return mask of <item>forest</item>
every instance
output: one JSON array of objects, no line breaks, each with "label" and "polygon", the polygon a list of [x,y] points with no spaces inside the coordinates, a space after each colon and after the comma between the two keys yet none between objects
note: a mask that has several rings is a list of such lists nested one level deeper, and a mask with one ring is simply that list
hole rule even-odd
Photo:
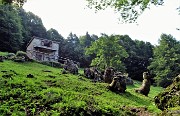
[{"label": "forest", "polygon": [[[96,67],[100,70],[104,70],[108,67],[113,67],[119,71],[128,74],[128,76],[134,80],[141,81],[143,80],[142,74],[147,71],[150,72],[152,85],[161,87],[165,88],[172,84],[175,78],[179,75],[180,69],[180,41],[179,41],[171,35],[169,34],[162,33],[159,38],[158,45],[153,45],[149,42],[142,41],[131,38],[127,35],[108,35],[103,33],[99,36],[92,34],[92,35],[87,32],[83,35],[78,37],[75,33],[70,33],[68,37],[64,37],[56,30],[52,28],[48,30],[44,26],[40,17],[35,14],[31,12],[26,12],[22,7],[25,0],[18,0],[14,2],[11,0],[0,0],[0,51],[3,52],[15,53],[19,51],[23,51],[26,52],[27,45],[33,36],[44,38],[55,41],[59,42],[59,57],[67,58],[80,63],[80,68]],[[98,11],[110,4],[105,0],[105,5],[99,4],[94,4],[92,0],[89,0],[90,7],[95,7]],[[134,4],[130,6],[140,4],[143,6],[141,10],[143,11],[147,6],[147,3],[135,3],[138,1],[135,0]],[[139,14],[134,13],[137,14],[131,19],[131,17],[124,17],[127,22],[127,20],[135,20]],[[116,5],[123,4],[117,1]],[[156,4],[161,4],[159,3],[153,3]],[[14,5],[13,3],[18,3]]]}]

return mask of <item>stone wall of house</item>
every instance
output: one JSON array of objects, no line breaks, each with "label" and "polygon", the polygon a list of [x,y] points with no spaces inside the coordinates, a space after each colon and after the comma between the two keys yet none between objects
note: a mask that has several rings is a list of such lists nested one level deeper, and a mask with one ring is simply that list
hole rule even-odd
[{"label": "stone wall of house", "polygon": [[[58,61],[59,44],[56,42],[52,41],[52,46],[49,47],[45,46],[42,45],[42,41],[45,39],[38,38],[34,38],[31,42],[27,48],[26,52],[27,52],[28,57],[31,59],[42,61]],[[48,53],[40,51],[39,51],[33,47],[41,47],[45,49],[53,50],[53,52],[48,52]]]}]

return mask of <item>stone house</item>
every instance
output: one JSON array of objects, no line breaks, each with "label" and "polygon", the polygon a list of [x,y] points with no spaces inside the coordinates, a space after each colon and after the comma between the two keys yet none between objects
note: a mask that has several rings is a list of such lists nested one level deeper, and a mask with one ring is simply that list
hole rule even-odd
[{"label": "stone house", "polygon": [[27,46],[27,51],[26,49],[27,56],[31,59],[33,59],[39,61],[58,61],[59,54],[58,56],[59,50],[59,43],[55,41],[48,40],[43,38],[35,37],[33,37],[30,41]]}]

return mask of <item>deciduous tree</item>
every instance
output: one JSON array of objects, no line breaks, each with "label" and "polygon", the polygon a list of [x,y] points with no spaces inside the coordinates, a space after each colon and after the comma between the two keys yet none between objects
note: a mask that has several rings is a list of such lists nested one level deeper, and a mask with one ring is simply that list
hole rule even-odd
[{"label": "deciduous tree", "polygon": [[24,44],[23,43],[23,48],[22,48],[24,52],[26,50],[27,44],[33,36],[41,37],[43,38],[47,38],[46,28],[44,26],[42,22],[41,18],[31,12],[27,12],[23,9],[22,8],[18,8],[18,12],[20,13],[18,13],[21,19],[22,28],[23,28],[22,32],[23,36],[23,40]]},{"label": "deciduous tree", "polygon": [[15,51],[20,50],[23,43],[22,36],[22,29],[21,20],[18,14],[18,11],[13,7],[10,5],[0,5],[0,50],[2,51],[13,52],[17,52]]},{"label": "deciduous tree", "polygon": [[166,87],[171,83],[172,79],[178,75],[180,71],[180,41],[178,41],[170,35],[162,34],[159,41],[159,45],[155,47],[153,51],[154,59],[153,59],[151,64],[148,68],[155,74],[155,78],[157,85],[159,85],[165,87]]},{"label": "deciduous tree", "polygon": [[152,55],[153,47],[149,42],[145,42],[137,40],[133,40],[127,35],[117,35],[118,40],[119,39],[118,43],[125,48],[127,52],[129,55],[129,57],[125,58],[123,61],[126,67],[126,71],[132,79],[139,80],[140,82],[143,78],[142,76],[143,72],[147,71],[147,67],[148,67],[150,63],[150,58],[151,60],[153,56]]},{"label": "deciduous tree", "polygon": [[102,69],[105,69],[107,67],[114,67],[120,71],[124,72],[125,71],[125,67],[122,61],[124,57],[125,58],[129,56],[128,55],[124,48],[118,44],[118,39],[113,35],[110,36],[103,34],[100,38],[93,43],[92,44],[89,48],[86,49],[86,54],[96,54],[96,58],[92,60],[91,66],[97,66]]},{"label": "deciduous tree", "polygon": [[89,47],[90,45],[91,47],[91,45],[94,41],[98,39],[98,36],[96,35],[90,35],[87,31],[86,35],[82,36],[79,37],[80,43],[80,45],[82,49],[82,54],[80,62],[81,62],[81,66],[84,67],[89,67],[91,63],[92,59],[96,58],[95,57],[95,54],[87,55],[85,55],[85,49]]}]

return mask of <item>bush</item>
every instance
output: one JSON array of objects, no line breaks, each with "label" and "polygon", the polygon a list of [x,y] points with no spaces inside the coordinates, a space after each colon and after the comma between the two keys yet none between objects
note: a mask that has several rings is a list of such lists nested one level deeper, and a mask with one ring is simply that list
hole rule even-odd
[{"label": "bush", "polygon": [[29,57],[28,57],[26,52],[21,51],[17,51],[16,56],[17,57],[25,57],[26,61],[28,60],[29,61],[30,60]]},{"label": "bush", "polygon": [[11,60],[15,58],[16,55],[13,53],[9,53],[5,56],[7,56],[7,59]]},{"label": "bush", "polygon": [[165,78],[160,80],[157,82],[158,85],[164,88],[165,88],[172,84],[172,80],[170,79]]},{"label": "bush", "polygon": [[29,61],[30,60],[26,53],[27,52],[19,51],[15,54],[17,55],[12,59],[16,62],[22,62]]},{"label": "bush", "polygon": [[21,51],[17,51],[16,56],[17,57],[22,56],[26,57],[24,56],[27,56],[26,52]]}]

